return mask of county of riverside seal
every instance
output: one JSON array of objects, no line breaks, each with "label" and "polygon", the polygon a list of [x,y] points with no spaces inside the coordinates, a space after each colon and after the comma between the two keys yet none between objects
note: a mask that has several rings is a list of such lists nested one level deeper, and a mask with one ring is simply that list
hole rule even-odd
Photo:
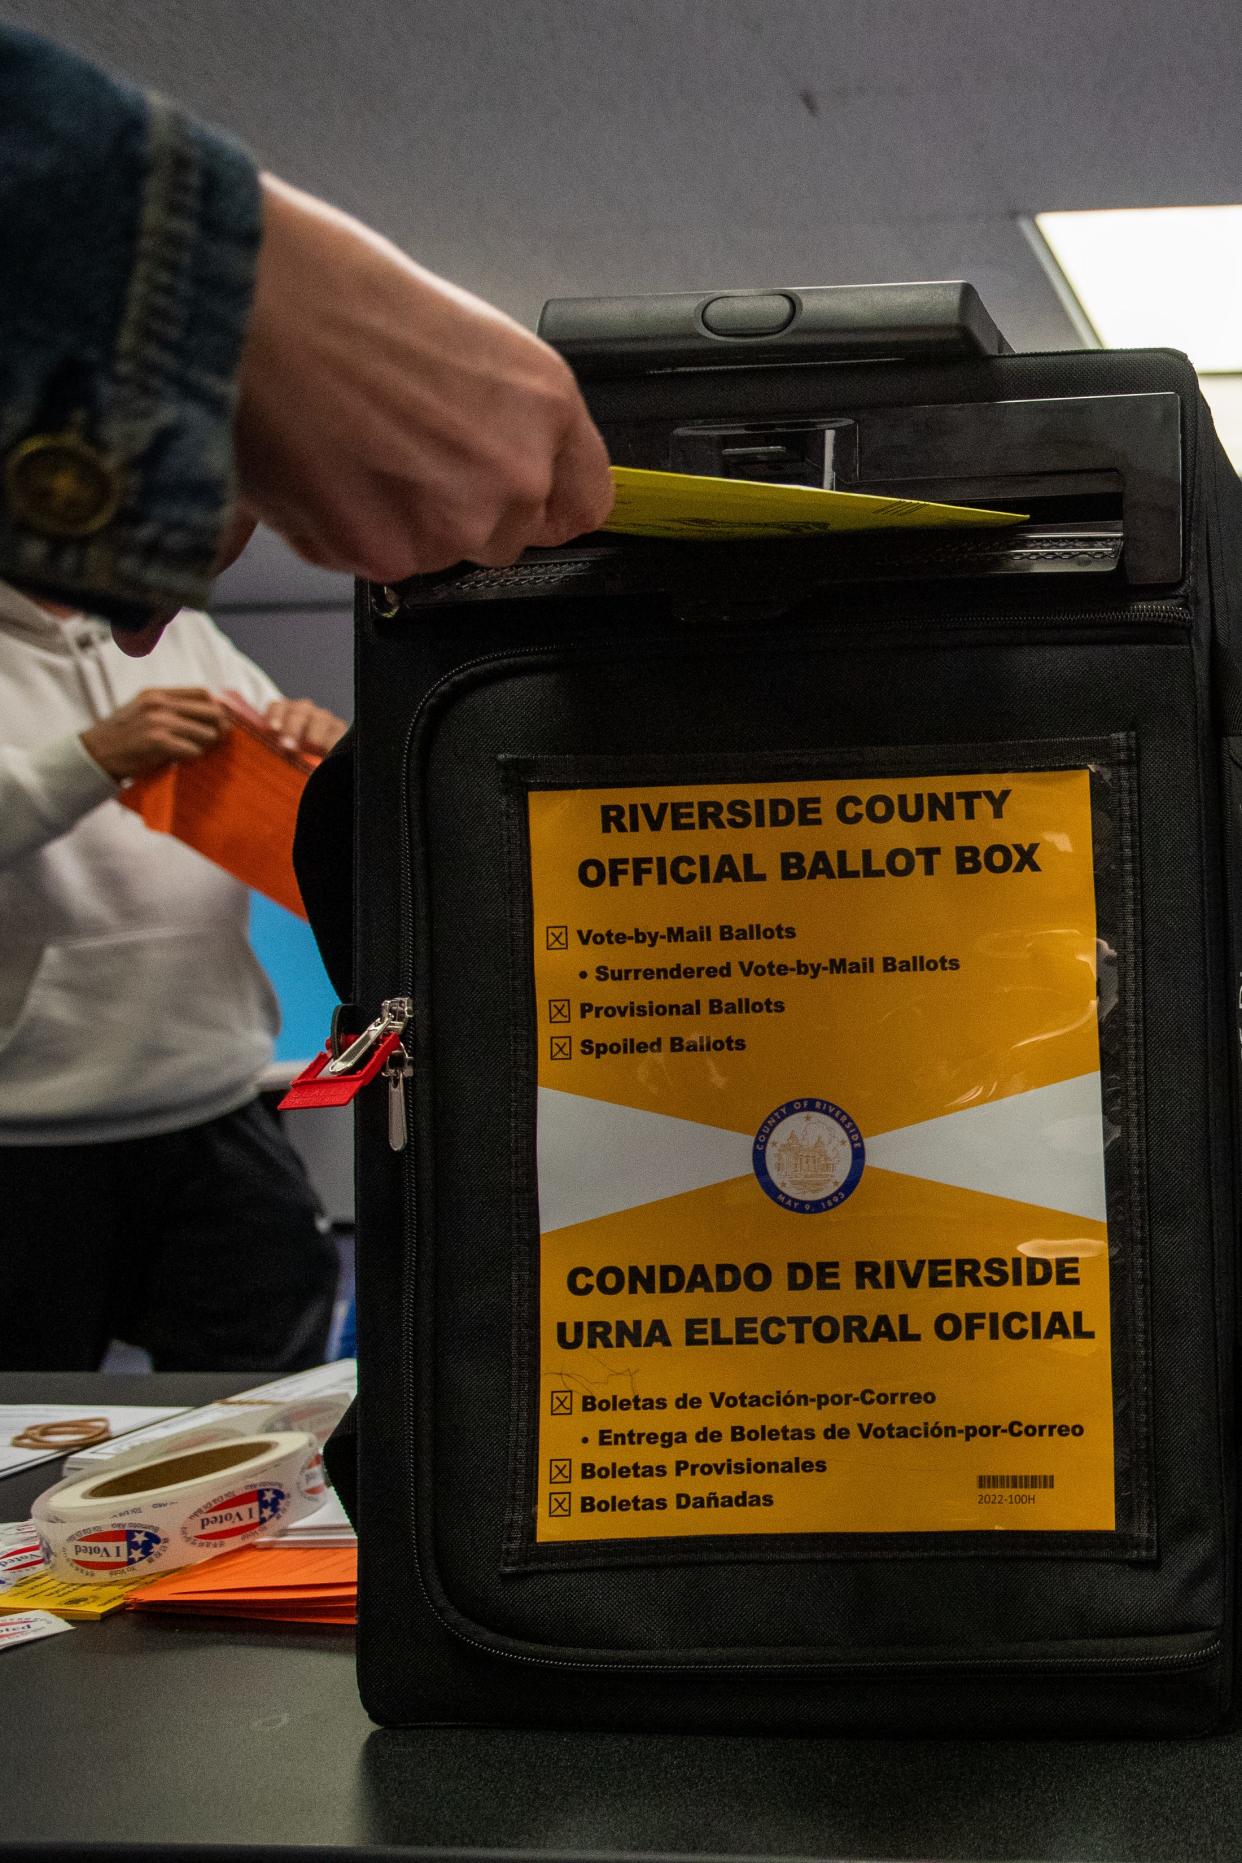
[{"label": "county of riverside seal", "polygon": [[865,1143],[855,1122],[840,1106],[819,1097],[793,1099],[772,1110],[756,1133],[753,1148],[754,1173],[766,1194],[783,1208],[802,1215],[831,1211],[851,1195],[861,1178],[865,1161]]}]

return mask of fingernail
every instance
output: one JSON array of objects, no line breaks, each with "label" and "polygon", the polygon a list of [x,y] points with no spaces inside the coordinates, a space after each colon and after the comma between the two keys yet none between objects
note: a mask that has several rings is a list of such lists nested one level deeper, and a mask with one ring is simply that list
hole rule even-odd
[{"label": "fingernail", "polygon": [[279,740],[282,747],[291,750],[297,750],[297,740],[291,736],[284,735]]}]

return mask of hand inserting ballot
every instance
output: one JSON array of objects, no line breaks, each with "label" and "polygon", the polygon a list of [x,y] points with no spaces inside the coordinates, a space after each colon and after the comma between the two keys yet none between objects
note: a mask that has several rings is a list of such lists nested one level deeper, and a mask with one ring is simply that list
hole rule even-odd
[{"label": "hand inserting ballot", "polygon": [[242,494],[249,506],[307,558],[326,567],[386,581],[468,560],[492,566],[512,562],[528,544],[554,545],[601,524],[613,504],[606,452],[568,367],[550,348],[496,309],[418,266],[391,243],[322,202],[267,176],[263,178],[265,227],[240,378],[237,442]]}]

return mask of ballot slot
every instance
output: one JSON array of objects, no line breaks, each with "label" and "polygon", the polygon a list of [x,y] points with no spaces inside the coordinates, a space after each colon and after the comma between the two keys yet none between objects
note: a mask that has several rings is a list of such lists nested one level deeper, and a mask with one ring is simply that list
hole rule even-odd
[{"label": "ballot slot", "polygon": [[[1020,499],[1032,526],[1070,539],[1080,534],[1116,541],[1114,566],[1128,584],[1168,585],[1180,579],[1182,568],[1182,452],[1180,404],[1175,393],[1146,393],[875,409],[859,420],[857,478],[847,489],[974,502]],[[1106,552],[1098,551],[1088,567],[1107,567]]]},{"label": "ballot slot", "polygon": [[550,599],[649,594],[738,597],[784,588],[792,600],[832,584],[1091,576],[1097,588],[1166,589],[1180,580],[1183,566],[1181,414],[1176,393],[1154,393],[826,410],[811,420],[600,420],[611,456],[617,464],[795,484],[828,484],[829,489],[1026,511],[1028,522],[998,531],[944,530],[699,546],[599,533],[556,549],[529,551],[517,564],[496,569],[465,566],[402,584],[384,618],[428,606],[505,599]]},{"label": "ballot slot", "polygon": [[[749,476],[738,464],[749,459],[768,482],[830,485],[832,489],[1028,511],[1029,522],[1004,536],[963,535],[947,547],[944,537],[906,540],[893,566],[976,565],[979,574],[1120,572],[1129,583],[1168,584],[1181,573],[1181,447],[1179,399],[1171,393],[875,408],[816,423],[720,426],[691,422],[671,430],[665,455],[633,462],[737,478]],[[649,427],[645,446],[659,450],[659,436]]]},{"label": "ballot slot", "polygon": [[1122,574],[1124,535],[1121,519],[1104,516],[1087,520],[1034,522],[986,533],[946,530],[914,534],[885,531],[815,540],[724,542],[701,546],[636,536],[594,536],[557,549],[529,551],[515,564],[496,568],[465,565],[372,592],[372,620],[379,629],[399,626],[404,615],[426,609],[500,601],[577,601],[639,596],[664,597],[686,618],[699,611],[719,619],[760,602],[766,609],[788,607],[822,590],[861,583],[883,586],[952,579],[970,583],[1036,575],[1091,576],[1099,589],[1135,580]]},{"label": "ballot slot", "polygon": [[[938,568],[929,572],[944,575],[1085,574],[1122,577],[1126,538],[1124,484],[1120,472],[1104,471],[989,478],[923,477],[881,480],[865,485],[858,483],[841,489],[882,491],[898,497],[986,507],[1000,501],[1028,512],[1027,522],[1005,533],[988,535],[957,533],[939,539]],[[937,543],[933,540],[905,559],[899,552],[888,570],[893,577],[928,572]],[[873,553],[854,562],[853,572],[883,573]],[[1167,552],[1170,569],[1174,552]]]},{"label": "ballot slot", "polygon": [[[970,532],[828,540],[807,548],[823,552],[824,570],[850,578],[864,565],[868,575],[1063,573],[1119,574],[1128,584],[1166,585],[1179,580],[1182,564],[1182,451],[1178,397],[1170,392],[847,410],[802,422],[685,422],[670,428],[649,420],[605,431],[618,461],[639,466],[794,484],[822,484],[839,491],[1024,510],[1029,521],[1003,533]],[[612,549],[634,548],[641,540],[610,539]]]}]

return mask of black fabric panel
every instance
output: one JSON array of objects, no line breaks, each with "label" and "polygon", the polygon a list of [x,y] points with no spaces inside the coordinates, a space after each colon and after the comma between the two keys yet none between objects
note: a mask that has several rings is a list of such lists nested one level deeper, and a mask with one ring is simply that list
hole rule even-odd
[{"label": "black fabric panel", "polygon": [[298,884],[324,965],[339,1000],[347,1003],[353,997],[354,749],[352,730],[345,735],[308,779],[299,808],[293,855]]},{"label": "black fabric panel", "polygon": [[329,1481],[352,1524],[357,1528],[358,1510],[358,1455],[357,1404],[355,1400],[346,1411],[324,1446],[324,1462]]},{"label": "black fabric panel", "polygon": [[[799,746],[870,741],[878,709],[894,741],[926,742],[928,719],[952,719],[953,738],[1029,736],[1032,717],[1055,718],[1075,736],[1125,723],[1138,725],[1145,870],[1161,876],[1148,952],[1163,923],[1177,924],[1177,948],[1159,952],[1161,970],[1178,979],[1165,1002],[1149,1007],[1152,1047],[1163,1055],[1185,1050],[1180,1021],[1201,993],[1185,962],[1194,894],[1196,830],[1185,801],[1184,741],[1195,707],[1187,653],[1170,647],[1023,649],[971,654],[973,674],[988,697],[986,722],[962,688],[956,655],[903,645],[884,655],[856,649],[839,681],[842,717],[823,722],[813,676],[798,707],[774,652],[743,681],[725,664],[713,678],[674,659],[658,674],[659,647],[651,648],[609,668],[529,674],[477,689],[457,703],[436,735],[427,800],[434,938],[422,1017],[433,1054],[430,1100],[446,1109],[434,1128],[435,1183],[425,1189],[442,1249],[433,1337],[453,1339],[453,1353],[434,1352],[436,1390],[425,1412],[438,1418],[435,1482],[441,1566],[461,1576],[449,1589],[465,1615],[543,1640],[684,1648],[686,1623],[713,1621],[711,1575],[664,1574],[657,1596],[642,1575],[529,1581],[505,1589],[496,1573],[507,1484],[507,1433],[480,1431],[476,1417],[508,1410],[510,1246],[505,1195],[511,1171],[508,1121],[488,1116],[494,1082],[506,1069],[509,1018],[503,962],[509,912],[493,750],[619,754],[636,743],[671,756],[683,746],[681,693],[692,686],[721,743],[757,751],[776,718]],[[1030,1572],[938,1573],[937,1587],[889,1586],[873,1571],[846,1576],[803,1570],[784,1607],[773,1582],[730,1597],[739,1644],[789,1641],[790,1612],[808,1611],[825,1626],[865,1623],[875,1643],[899,1643],[898,1625],[933,1643],[942,1624],[968,1619],[980,1637],[1003,1640],[1017,1613],[1034,1628]],[[1166,1202],[1159,1183],[1151,1185],[1163,1255],[1153,1263],[1175,1341],[1212,1332],[1197,1252],[1205,1212],[1187,1206],[1181,1187]],[[1203,1130],[1188,1114],[1200,1091],[1163,1068],[1148,1084],[1149,1147],[1159,1155],[1201,1155],[1208,1176]],[[1210,1526],[1194,1488],[1213,1439],[1210,1383],[1177,1420],[1189,1517]],[[1047,1635],[1080,1636],[1101,1605],[1084,1599],[1076,1632],[1077,1574],[1064,1573],[1045,1589]],[[1090,1583],[1112,1598],[1110,1635],[1146,1617],[1126,1576],[1091,1568]],[[469,938],[496,949],[496,964],[464,974],[456,955]],[[1200,1609],[1183,1627],[1215,1621],[1219,1599],[1209,1578]],[[1160,1590],[1180,1599],[1176,1559],[1166,1556]],[[781,653],[805,665],[812,643],[795,636]],[[469,879],[451,853],[470,839]],[[903,675],[899,692],[888,675],[899,665]],[[1168,1252],[1180,1235],[1185,1261]]]}]

